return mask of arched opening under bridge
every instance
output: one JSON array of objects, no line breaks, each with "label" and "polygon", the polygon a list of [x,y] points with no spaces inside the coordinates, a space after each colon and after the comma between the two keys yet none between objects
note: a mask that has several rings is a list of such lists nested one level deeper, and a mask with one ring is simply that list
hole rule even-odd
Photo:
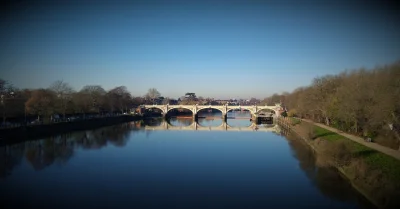
[{"label": "arched opening under bridge", "polygon": [[198,110],[197,115],[197,122],[199,126],[204,127],[218,127],[222,125],[223,121],[222,115],[222,111],[216,108],[211,108],[205,108]]},{"label": "arched opening under bridge", "polygon": [[170,119],[171,118],[193,118],[193,111],[191,109],[185,108],[171,108],[173,109],[169,109],[167,113],[165,114],[166,118]]},{"label": "arched opening under bridge", "polygon": [[250,110],[242,108],[238,108],[236,109],[232,109],[227,112],[227,118],[226,123],[231,127],[250,127],[252,124],[252,115]]},{"label": "arched opening under bridge", "polygon": [[261,124],[272,125],[276,122],[275,120],[276,114],[275,110],[270,109],[266,108],[264,109],[258,110],[258,112],[256,114],[257,117],[256,124]]},{"label": "arched opening under bridge", "polygon": [[150,107],[152,108],[146,108],[144,111],[144,116],[147,117],[162,117],[163,115],[163,110],[159,108],[155,107]]}]

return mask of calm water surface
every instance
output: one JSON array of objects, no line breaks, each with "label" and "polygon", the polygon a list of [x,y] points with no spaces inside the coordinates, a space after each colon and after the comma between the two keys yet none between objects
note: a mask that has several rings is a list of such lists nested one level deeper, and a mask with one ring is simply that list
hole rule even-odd
[{"label": "calm water surface", "polygon": [[[312,152],[299,140],[286,138],[278,133],[253,131],[177,131],[167,130],[145,131],[143,122],[133,122],[90,131],[72,133],[65,135],[0,147],[0,192],[2,208],[15,208],[21,206],[29,208],[216,208],[374,208],[331,168],[318,168],[315,163],[316,159]],[[219,119],[210,120],[198,119],[201,126],[218,126],[223,122]],[[171,119],[170,125],[191,125],[192,119]],[[252,124],[247,120],[228,120],[228,125],[247,126]],[[150,125],[157,125],[157,120]]]}]

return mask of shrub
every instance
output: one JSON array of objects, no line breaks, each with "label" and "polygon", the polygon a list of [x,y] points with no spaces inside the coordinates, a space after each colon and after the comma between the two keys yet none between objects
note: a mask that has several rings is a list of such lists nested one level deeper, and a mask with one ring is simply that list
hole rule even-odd
[{"label": "shrub", "polygon": [[334,141],[330,142],[329,146],[325,151],[325,153],[335,165],[340,166],[344,166],[349,164],[352,158],[352,154],[351,150],[349,146],[345,141],[339,140],[338,141]]},{"label": "shrub", "polygon": [[287,114],[288,114],[289,117],[297,117],[297,111],[294,109],[290,109],[292,110],[289,110]]}]

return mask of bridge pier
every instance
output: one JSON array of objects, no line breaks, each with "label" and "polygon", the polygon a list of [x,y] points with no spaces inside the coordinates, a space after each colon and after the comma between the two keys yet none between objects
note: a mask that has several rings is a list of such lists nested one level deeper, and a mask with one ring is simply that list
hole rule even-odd
[{"label": "bridge pier", "polygon": [[251,117],[252,122],[257,123],[257,119],[258,119],[256,115],[254,114],[252,114]]},{"label": "bridge pier", "polygon": [[222,119],[225,123],[227,120],[227,113],[222,113]]}]

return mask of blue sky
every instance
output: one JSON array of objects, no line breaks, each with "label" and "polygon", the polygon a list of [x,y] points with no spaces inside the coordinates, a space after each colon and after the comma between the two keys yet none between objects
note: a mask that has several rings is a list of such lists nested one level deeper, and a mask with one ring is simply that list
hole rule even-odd
[{"label": "blue sky", "polygon": [[1,16],[0,29],[0,78],[8,80],[19,88],[47,88],[53,81],[61,79],[69,83],[77,90],[88,84],[98,84],[103,86],[106,90],[116,86],[124,85],[136,96],[144,95],[149,88],[157,88],[163,95],[176,98],[188,92],[195,92],[197,96],[220,98],[261,98],[309,84],[315,76],[338,73],[343,70],[364,67],[368,68],[393,62],[400,59],[400,31],[394,12],[372,4],[360,5],[353,3],[318,4],[310,2],[249,0],[245,1],[91,1],[30,2],[18,1],[10,11]]}]

